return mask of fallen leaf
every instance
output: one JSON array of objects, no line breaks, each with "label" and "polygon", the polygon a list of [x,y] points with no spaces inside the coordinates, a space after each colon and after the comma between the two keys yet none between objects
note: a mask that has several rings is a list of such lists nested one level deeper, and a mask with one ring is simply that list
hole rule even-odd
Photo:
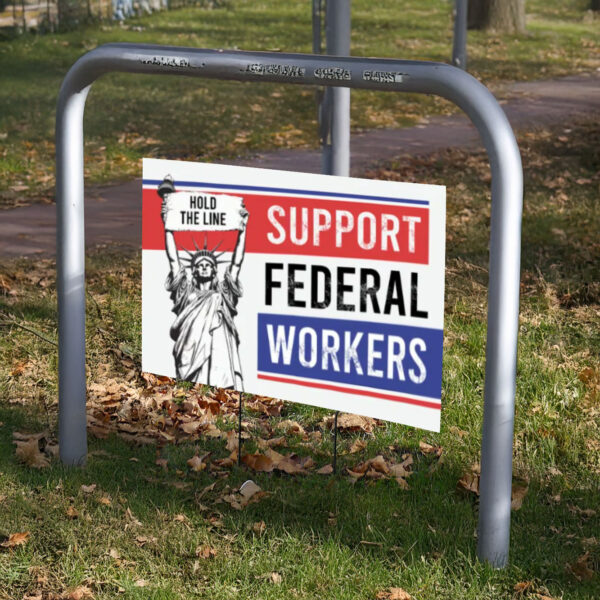
[{"label": "fallen leaf", "polygon": [[280,573],[276,572],[272,572],[270,575],[270,578],[272,582],[276,584],[280,584],[282,581],[282,577]]},{"label": "fallen leaf", "polygon": [[67,596],[68,600],[82,600],[86,598],[93,598],[93,594],[91,589],[84,585],[79,586],[72,591]]},{"label": "fallen leaf", "polygon": [[12,548],[18,546],[26,544],[28,541],[30,536],[30,532],[24,532],[20,533],[16,533],[10,534],[8,540],[7,540],[0,544],[0,546],[8,548]]},{"label": "fallen leaf", "polygon": [[190,435],[196,434],[203,424],[199,421],[188,421],[180,424],[180,429],[186,433]]},{"label": "fallen leaf", "polygon": [[380,473],[386,474],[386,475],[390,473],[390,470],[383,456],[379,455],[369,461],[369,467]]},{"label": "fallen leaf", "polygon": [[407,470],[403,464],[393,464],[389,466],[390,473],[393,477],[400,478],[404,478],[411,475],[412,471]]},{"label": "fallen leaf", "polygon": [[457,487],[461,490],[473,493],[479,496],[480,472],[480,467],[477,463],[472,466],[470,472],[465,473],[458,482]]},{"label": "fallen leaf", "polygon": [[198,472],[202,471],[206,469],[207,465],[204,461],[209,455],[210,453],[201,456],[195,455],[190,459],[187,460],[187,464],[194,472]]},{"label": "fallen leaf", "polygon": [[252,527],[253,532],[259,536],[263,534],[266,530],[266,523],[263,521],[258,521],[260,522],[255,522]]},{"label": "fallen leaf", "polygon": [[293,434],[298,435],[304,436],[306,433],[303,427],[298,423],[294,421],[290,420],[284,420],[277,425],[277,427],[284,430],[289,435]]},{"label": "fallen leaf", "polygon": [[419,448],[422,453],[426,455],[432,455],[437,457],[441,456],[443,452],[443,448],[440,446],[434,446],[420,440],[419,444]]},{"label": "fallen leaf", "polygon": [[592,509],[581,509],[580,507],[573,505],[569,504],[571,505],[568,505],[569,510],[574,514],[579,514],[587,518],[588,518],[592,517],[596,515],[596,510]]},{"label": "fallen leaf", "polygon": [[158,541],[156,537],[152,536],[137,536],[135,539],[136,544],[142,547],[147,544],[153,544],[157,542]]},{"label": "fallen leaf", "polygon": [[78,512],[73,506],[69,506],[67,509],[66,514],[69,518],[75,519],[79,517],[79,513]]},{"label": "fallen leaf", "polygon": [[396,481],[400,487],[402,489],[406,490],[410,489],[407,481],[401,477],[395,477]]},{"label": "fallen leaf", "polygon": [[98,499],[98,503],[99,503],[106,506],[110,506],[112,503],[111,498],[107,496],[103,496]]},{"label": "fallen leaf", "polygon": [[247,454],[242,456],[242,462],[250,468],[255,471],[260,472],[272,472],[274,467],[273,460],[267,456],[257,453],[255,454]]},{"label": "fallen leaf", "polygon": [[356,453],[362,451],[366,448],[367,444],[365,440],[360,439],[356,439],[350,447],[348,451],[349,455],[350,454]]},{"label": "fallen leaf", "polygon": [[599,544],[599,540],[595,537],[592,537],[588,538],[582,538],[581,541],[582,545],[586,547],[593,547],[598,545]]},{"label": "fallen leaf", "polygon": [[521,507],[526,496],[528,492],[528,484],[525,482],[513,482],[512,488],[511,501],[511,510],[519,510]]},{"label": "fallen leaf", "polygon": [[196,499],[198,500],[200,499],[209,492],[213,490],[215,487],[217,482],[216,481],[202,489],[197,495],[196,493]]},{"label": "fallen leaf", "polygon": [[173,518],[174,521],[176,522],[187,523],[188,519],[187,518],[184,514],[176,514]]},{"label": "fallen leaf", "polygon": [[168,472],[168,459],[162,458],[158,458],[155,460],[155,464],[160,467],[166,472]]},{"label": "fallen leaf", "polygon": [[196,548],[195,554],[199,558],[203,559],[207,559],[214,558],[218,553],[216,549],[212,547],[207,545],[203,545]]},{"label": "fallen leaf", "polygon": [[527,591],[531,590],[533,583],[530,581],[526,581],[522,582],[519,582],[515,584],[514,588],[513,588],[515,593],[522,595],[523,594]]},{"label": "fallen leaf", "polygon": [[394,587],[381,591],[376,594],[376,600],[411,600],[412,596],[402,588]]},{"label": "fallen leaf", "polygon": [[569,569],[573,574],[579,581],[587,580],[593,578],[595,574],[593,570],[590,566],[588,562],[590,558],[590,554],[589,551],[584,554],[578,558],[576,562],[571,564],[567,565]]},{"label": "fallen leaf", "polygon": [[236,510],[241,511],[244,507],[241,496],[238,496],[234,494],[226,494],[220,498],[229,505]]},{"label": "fallen leaf", "polygon": [[239,443],[238,435],[236,431],[231,430],[226,433],[227,437],[226,448],[228,451],[238,453]]},{"label": "fallen leaf", "polygon": [[449,429],[450,432],[462,438],[468,435],[468,432],[461,429],[455,426],[450,426]]},{"label": "fallen leaf", "polygon": [[93,483],[95,484],[87,485],[82,485],[81,487],[81,491],[85,494],[89,494],[93,493],[96,489],[97,488],[97,484]]},{"label": "fallen leaf", "polygon": [[126,528],[131,525],[132,526],[142,526],[142,524],[133,514],[129,506],[126,510],[125,515],[128,521]]},{"label": "fallen leaf", "polygon": [[148,583],[147,581],[143,579],[138,579],[140,580],[135,581],[134,585],[136,586],[134,587],[145,587],[149,584]]},{"label": "fallen leaf", "polygon": [[37,438],[32,438],[27,441],[15,441],[16,447],[15,453],[19,461],[30,467],[39,469],[47,467],[50,465],[48,458],[39,450],[39,442]]},{"label": "fallen leaf", "polygon": [[333,473],[333,467],[331,464],[327,464],[316,471],[317,474],[324,475],[329,475]]},{"label": "fallen leaf", "polygon": [[[346,413],[338,414],[338,429],[349,431],[362,431],[365,433],[372,433],[373,429],[377,424],[376,420],[370,417],[366,417],[358,415]],[[334,416],[324,417],[323,421],[324,425],[329,428],[333,428],[335,420]]]}]

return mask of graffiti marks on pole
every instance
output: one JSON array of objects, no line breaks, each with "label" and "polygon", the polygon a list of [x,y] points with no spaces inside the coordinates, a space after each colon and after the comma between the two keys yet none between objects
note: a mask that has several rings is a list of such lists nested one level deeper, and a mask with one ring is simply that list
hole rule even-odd
[{"label": "graffiti marks on pole", "polygon": [[391,84],[396,83],[402,83],[406,75],[400,72],[394,71],[365,70],[364,70],[363,73],[363,80],[368,81],[379,83],[387,83]]},{"label": "graffiti marks on pole", "polygon": [[322,67],[314,69],[314,76],[318,79],[326,80],[330,80],[351,81],[351,71],[348,69],[336,67]]},{"label": "graffiti marks on pole", "polygon": [[187,68],[194,67],[198,68],[205,65],[191,65],[188,59],[184,57],[162,56],[152,56],[150,57],[144,56],[139,59],[142,64],[156,65],[157,66],[179,68]]},{"label": "graffiti marks on pole", "polygon": [[267,76],[277,76],[291,78],[300,78],[305,76],[306,72],[306,68],[294,65],[286,64],[271,64],[253,63],[247,65],[245,71],[254,75]]}]

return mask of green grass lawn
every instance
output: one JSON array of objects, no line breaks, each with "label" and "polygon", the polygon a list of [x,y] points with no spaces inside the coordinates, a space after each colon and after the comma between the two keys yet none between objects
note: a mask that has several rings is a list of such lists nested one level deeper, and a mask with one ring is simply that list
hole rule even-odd
[{"label": "green grass lawn", "polygon": [[[56,305],[53,262],[46,260],[20,261],[0,266],[0,503],[0,544],[13,534],[30,532],[25,544],[10,548],[0,546],[0,600],[76,598],[156,598],[373,599],[393,598],[390,588],[403,588],[417,600],[492,599],[597,599],[600,595],[600,427],[600,262],[598,193],[600,165],[600,129],[596,122],[583,123],[527,134],[520,139],[525,168],[522,287],[515,438],[515,475],[530,483],[522,508],[512,513],[511,561],[507,570],[495,571],[476,560],[477,497],[457,488],[458,480],[478,461],[481,438],[489,211],[488,170],[484,153],[454,150],[426,157],[403,157],[369,175],[448,185],[446,308],[442,428],[438,435],[384,422],[370,434],[341,432],[339,475],[260,473],[234,466],[219,474],[209,470],[193,473],[186,463],[193,455],[211,451],[210,462],[229,455],[222,440],[203,437],[131,447],[114,433],[106,439],[91,438],[87,468],[65,470],[54,460],[49,467],[37,471],[17,461],[12,432],[55,432],[57,413]],[[144,392],[146,384],[140,377],[140,258],[105,249],[92,254],[88,261],[88,383]],[[280,416],[267,417],[246,408],[244,452],[256,451],[259,438],[279,435],[282,420],[295,420],[314,436],[287,435],[288,449],[313,458],[317,468],[331,462],[331,432],[320,425],[327,411],[286,402]],[[345,469],[379,454],[392,461],[410,454],[415,462],[406,491],[393,480],[351,480]],[[250,478],[269,495],[239,511],[218,499]],[[145,392],[181,403],[199,392],[188,385],[157,385]],[[420,451],[420,440],[443,448],[442,460]],[[224,431],[235,428],[227,414],[216,421]],[[160,437],[160,421],[169,417],[167,409],[149,429]],[[347,453],[358,439],[366,442],[363,451]]]},{"label": "green grass lawn", "polygon": [[[125,26],[109,23],[57,35],[31,36],[0,42],[0,179],[0,207],[9,207],[33,201],[53,201],[54,192],[54,120],[56,99],[62,79],[79,56],[101,44],[120,41],[201,47],[310,53],[312,45],[310,1],[291,2],[232,0],[223,7],[211,10],[189,8],[161,13],[127,22]],[[203,160],[229,158],[249,152],[282,147],[314,146],[318,145],[314,88],[309,87],[111,74],[95,83],[87,104],[85,121],[87,182],[106,182],[141,175],[141,156]],[[523,36],[501,36],[478,32],[469,32],[469,71],[492,88],[502,81],[547,78],[600,67],[599,42],[600,25],[584,9],[585,1],[528,0],[528,33]],[[452,37],[451,1],[442,0],[392,0],[352,2],[352,53],[358,55],[450,62]],[[352,129],[413,125],[429,115],[455,111],[451,104],[436,97],[354,91],[352,102]]]}]

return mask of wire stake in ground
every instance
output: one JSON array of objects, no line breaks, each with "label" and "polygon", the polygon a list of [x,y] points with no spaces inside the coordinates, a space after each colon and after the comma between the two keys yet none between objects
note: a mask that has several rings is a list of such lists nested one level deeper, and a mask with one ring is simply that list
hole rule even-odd
[{"label": "wire stake in ground", "polygon": [[333,474],[337,474],[337,443],[338,423],[338,419],[339,411],[336,411],[334,417],[334,425],[333,429],[334,437],[333,459],[332,464],[333,470]]},{"label": "wire stake in ground", "polygon": [[238,419],[238,460],[237,462],[238,466],[241,466],[241,460],[242,438],[242,409],[243,393],[239,391],[239,396]]}]

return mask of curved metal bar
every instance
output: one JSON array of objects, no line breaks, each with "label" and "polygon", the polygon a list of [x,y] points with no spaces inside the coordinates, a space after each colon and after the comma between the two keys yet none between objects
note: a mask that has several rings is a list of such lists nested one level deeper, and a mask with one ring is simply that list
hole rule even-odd
[{"label": "curved metal bar", "polygon": [[482,84],[465,72],[450,65],[411,61],[177,48],[150,45],[110,44],[98,48],[81,57],[68,72],[60,91],[57,112],[57,164],[59,351],[59,430],[61,459],[67,465],[81,465],[86,460],[85,373],[84,206],[82,117],[89,86],[104,73],[115,71],[135,73],[181,75],[244,81],[265,81],[436,94],[453,102],[465,111],[477,128],[488,152],[492,173],[492,199],[485,390],[481,467],[478,556],[499,568],[507,564],[509,540],[515,384],[518,320],[522,190],[522,167],[516,140],[506,117],[494,97]]}]

